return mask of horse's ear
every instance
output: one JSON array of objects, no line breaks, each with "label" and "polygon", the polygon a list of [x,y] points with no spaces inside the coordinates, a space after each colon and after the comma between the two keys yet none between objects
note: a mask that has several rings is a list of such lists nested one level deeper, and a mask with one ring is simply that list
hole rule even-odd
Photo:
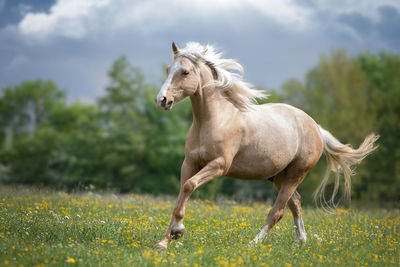
[{"label": "horse's ear", "polygon": [[179,49],[175,43],[176,42],[172,42],[172,48],[174,55],[177,55],[179,51]]}]

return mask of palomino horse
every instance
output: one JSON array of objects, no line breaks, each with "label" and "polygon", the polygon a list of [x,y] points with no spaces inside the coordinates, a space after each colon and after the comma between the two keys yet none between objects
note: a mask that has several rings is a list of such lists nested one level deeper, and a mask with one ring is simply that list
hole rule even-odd
[{"label": "palomino horse", "polygon": [[[324,151],[328,161],[328,171],[313,196],[324,198],[323,193],[331,171],[344,174],[345,184],[345,195],[350,196],[350,177],[353,173],[350,167],[358,163],[376,148],[374,144],[378,137],[371,133],[357,149],[341,143],[304,112],[292,106],[284,104],[271,104],[257,105],[254,99],[267,97],[262,91],[253,89],[241,79],[242,66],[232,59],[224,59],[210,46],[205,46],[190,41],[184,49],[179,49],[173,42],[174,61],[167,71],[168,75],[156,99],[158,107],[165,110],[171,110],[174,104],[189,96],[191,101],[193,112],[193,122],[187,135],[185,149],[185,158],[181,168],[181,186],[170,224],[164,238],[157,244],[157,248],[166,249],[170,240],[180,238],[184,233],[185,228],[183,224],[186,203],[194,190],[203,184],[221,176],[226,176],[234,178],[254,180],[270,178],[279,192],[276,200],[268,214],[265,225],[249,245],[259,244],[275,224],[282,218],[286,204],[290,209],[294,218],[297,239],[303,242],[307,241],[302,218],[300,196],[296,189],[306,175],[315,166]],[[333,200],[338,189],[338,175],[331,200]]]}]

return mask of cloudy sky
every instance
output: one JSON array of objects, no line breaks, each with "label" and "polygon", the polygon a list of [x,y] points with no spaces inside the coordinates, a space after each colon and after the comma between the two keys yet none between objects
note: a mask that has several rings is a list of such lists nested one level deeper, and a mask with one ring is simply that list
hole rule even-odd
[{"label": "cloudy sky", "polygon": [[23,80],[41,78],[52,79],[62,88],[67,90],[71,100],[90,102],[101,95],[108,81],[107,74],[114,59],[126,54],[133,65],[142,68],[152,81],[159,81],[162,73],[161,64],[171,62],[170,44],[173,40],[182,47],[187,40],[216,45],[228,57],[238,59],[245,67],[247,81],[269,88],[279,88],[284,81],[292,77],[302,78],[308,69],[314,66],[322,53],[328,53],[333,49],[345,48],[351,54],[367,50],[374,52],[384,50],[400,52],[400,0],[342,0],[334,1],[310,0],[125,0],[0,0],[0,87],[17,84]]}]

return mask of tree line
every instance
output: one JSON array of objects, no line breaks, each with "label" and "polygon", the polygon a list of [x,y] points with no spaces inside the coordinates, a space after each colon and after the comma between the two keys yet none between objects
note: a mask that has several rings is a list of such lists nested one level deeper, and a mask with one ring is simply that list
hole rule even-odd
[{"label": "tree line", "polygon": [[[163,194],[174,194],[178,192],[180,167],[184,157],[184,147],[185,137],[192,120],[190,101],[186,100],[179,104],[169,113],[156,109],[154,98],[160,85],[149,84],[141,70],[131,65],[125,56],[115,61],[109,72],[109,83],[105,90],[104,95],[91,104],[67,101],[66,92],[57,87],[54,82],[46,80],[32,80],[0,89],[0,183],[31,184],[73,189],[91,186],[102,189],[110,188],[124,192]],[[348,56],[345,51],[335,51],[328,55],[322,55],[317,65],[308,72],[304,80],[291,79],[284,83],[279,91],[269,90],[270,98],[264,102],[284,102],[301,108],[344,143],[349,143],[357,147],[368,133],[375,132],[381,136],[378,149],[362,163],[353,179],[352,197],[356,202],[378,206],[398,206],[400,193],[400,55],[391,52],[373,53],[361,53],[356,56]],[[194,194],[203,197],[233,196],[239,200],[272,198],[275,190],[265,181],[244,181],[222,178],[202,187]],[[313,192],[325,171],[326,163],[321,159],[299,188],[305,202],[309,203]]]}]

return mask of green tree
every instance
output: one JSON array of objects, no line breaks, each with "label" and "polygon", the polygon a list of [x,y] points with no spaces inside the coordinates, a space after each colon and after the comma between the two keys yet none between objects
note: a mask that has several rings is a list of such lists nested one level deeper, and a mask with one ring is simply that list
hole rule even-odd
[{"label": "green tree", "polygon": [[52,181],[54,185],[72,188],[79,186],[94,185],[99,188],[111,187],[113,185],[110,180],[109,174],[105,165],[105,147],[103,144],[105,139],[105,134],[100,119],[100,114],[97,107],[94,105],[75,103],[72,105],[61,107],[54,111],[50,117],[50,124],[52,128],[58,135],[58,149],[53,151],[50,164],[52,175]]},{"label": "green tree", "polygon": [[52,153],[59,146],[59,141],[57,132],[49,126],[49,119],[53,111],[58,108],[65,106],[65,95],[53,82],[49,81],[35,80],[37,81],[27,81],[13,87],[3,88],[0,100],[0,121],[2,133],[0,137],[2,145],[0,152],[1,157],[0,162],[3,170],[7,169],[7,175],[3,175],[2,180],[25,183],[29,183],[48,184],[51,179],[51,172],[49,169],[49,164],[52,159]]},{"label": "green tree", "polygon": [[59,90],[55,84],[51,81],[36,80],[34,81],[27,81],[13,87],[3,88],[0,100],[0,127],[1,131],[0,135],[0,139],[3,149],[8,150],[12,148],[14,137],[24,135],[28,135],[32,136],[36,128],[47,121],[50,112],[54,109],[65,104],[65,95],[63,91]]},{"label": "green tree", "polygon": [[392,204],[398,206],[400,197],[400,54],[384,52],[378,55],[370,53],[362,53],[358,57],[361,66],[369,78],[368,89],[367,93],[369,114],[371,114],[374,129],[381,135],[379,142],[379,148],[373,157],[367,159],[367,168],[368,172],[362,184],[359,185],[359,197],[379,205]]}]

